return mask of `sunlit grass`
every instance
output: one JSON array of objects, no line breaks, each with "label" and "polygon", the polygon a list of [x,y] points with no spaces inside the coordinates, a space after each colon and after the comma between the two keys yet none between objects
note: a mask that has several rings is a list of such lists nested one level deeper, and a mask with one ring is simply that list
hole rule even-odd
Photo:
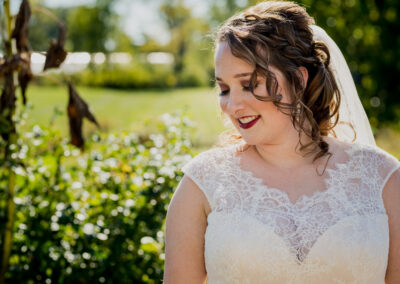
[{"label": "sunlit grass", "polygon": [[[217,92],[211,88],[179,89],[160,91],[161,90],[140,91],[77,87],[78,92],[87,103],[100,124],[105,131],[130,131],[143,130],[146,121],[152,121],[164,113],[180,111],[186,114],[197,123],[195,130],[194,138],[200,146],[207,146],[216,142],[218,134],[224,129],[220,116],[218,105]],[[68,100],[68,92],[67,88],[48,86],[33,86],[28,89],[28,100],[33,104],[33,109],[29,111],[27,125],[38,124],[49,126],[56,108],[60,110],[65,114],[56,117],[53,125],[60,130],[63,134],[68,135],[68,122],[66,112],[66,108]],[[84,131],[86,135],[94,131],[96,127],[86,120],[84,124]]]}]

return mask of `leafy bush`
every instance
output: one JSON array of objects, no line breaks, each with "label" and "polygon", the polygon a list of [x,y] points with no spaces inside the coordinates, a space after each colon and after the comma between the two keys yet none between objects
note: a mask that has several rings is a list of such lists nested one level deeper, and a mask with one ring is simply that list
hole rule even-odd
[{"label": "leafy bush", "polygon": [[112,64],[92,65],[80,72],[73,75],[74,80],[79,84],[88,86],[112,88],[125,89],[167,88],[174,87],[186,87],[207,86],[211,84],[209,75],[203,66],[191,61],[187,62],[181,74],[174,73],[173,66],[169,65],[164,65],[150,64],[138,56],[134,56],[134,64],[124,65]]},{"label": "leafy bush", "polygon": [[[15,154],[21,159],[21,164],[11,165],[17,176],[17,192],[15,200],[17,208],[14,239],[9,271],[6,277],[13,283],[161,283],[164,259],[164,226],[167,207],[173,192],[182,175],[180,168],[191,156],[191,143],[189,139],[190,122],[184,117],[164,115],[159,125],[157,134],[141,135],[134,133],[109,134],[95,133],[86,143],[86,151],[82,152],[69,144],[57,131],[36,126],[19,140]],[[4,200],[7,177],[4,171],[0,171],[0,200]],[[4,221],[4,206],[1,202],[1,217]]]},{"label": "leafy bush", "polygon": [[209,74],[204,69],[204,67],[197,65],[192,64],[192,65],[187,64],[184,68],[184,69],[179,79],[179,86],[182,87],[203,86],[205,86],[212,85],[213,81],[214,80],[210,80]]},{"label": "leafy bush", "polygon": [[132,65],[126,66],[115,65],[107,66],[94,66],[74,75],[74,79],[82,85],[112,88],[158,88],[173,87],[176,83],[177,80],[169,66],[153,66],[149,64],[136,63]]}]

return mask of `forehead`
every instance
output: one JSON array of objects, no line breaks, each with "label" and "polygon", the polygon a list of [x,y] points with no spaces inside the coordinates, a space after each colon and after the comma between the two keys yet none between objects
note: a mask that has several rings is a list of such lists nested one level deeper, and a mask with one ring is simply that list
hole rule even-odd
[{"label": "forehead", "polygon": [[[215,52],[214,60],[215,66],[215,76],[219,78],[226,78],[233,77],[238,74],[247,73],[251,73],[254,71],[254,67],[248,63],[244,60],[233,55],[229,46],[228,42],[220,42],[217,46]],[[272,72],[278,77],[283,76],[279,69],[269,63],[268,69]]]},{"label": "forehead", "polygon": [[228,43],[226,42],[222,42],[217,45],[214,58],[215,66],[215,73],[218,78],[222,76],[229,77],[235,74],[240,73],[253,72],[254,71],[254,67],[242,59],[234,56],[232,53]]}]

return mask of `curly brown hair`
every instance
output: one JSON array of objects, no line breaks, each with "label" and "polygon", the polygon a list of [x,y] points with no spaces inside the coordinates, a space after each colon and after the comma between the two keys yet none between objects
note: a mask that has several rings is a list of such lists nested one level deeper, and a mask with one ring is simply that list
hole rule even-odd
[{"label": "curly brown hair", "polygon": [[[309,16],[305,9],[294,2],[278,1],[266,1],[258,4],[228,19],[219,29],[216,36],[216,45],[221,42],[227,42],[233,55],[244,60],[255,68],[250,80],[250,89],[253,95],[259,100],[273,102],[279,110],[291,117],[294,127],[298,130],[300,151],[306,155],[315,153],[314,161],[326,155],[331,156],[328,143],[322,137],[334,132],[333,127],[338,123],[338,111],[340,103],[340,95],[338,87],[330,67],[330,53],[325,43],[313,40],[313,35],[310,25],[314,24],[313,18]],[[290,89],[291,103],[281,103],[282,95],[278,94],[278,83],[274,73],[269,70],[269,64],[280,70],[289,84]],[[258,75],[264,76],[266,80],[266,86],[269,96],[259,96],[254,93]],[[309,74],[307,82],[303,82],[303,78],[300,70],[301,66],[305,67]],[[306,144],[301,144],[300,137],[303,132],[313,141]]]}]

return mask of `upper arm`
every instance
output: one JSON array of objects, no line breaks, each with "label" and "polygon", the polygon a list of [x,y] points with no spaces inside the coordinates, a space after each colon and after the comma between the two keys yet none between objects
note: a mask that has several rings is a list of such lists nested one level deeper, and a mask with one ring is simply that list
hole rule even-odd
[{"label": "upper arm", "polygon": [[164,283],[169,284],[189,283],[198,284],[206,282],[206,273],[204,257],[204,236],[207,224],[207,217],[205,205],[206,197],[196,184],[189,178],[189,177],[184,176],[174,194],[169,205],[167,214],[166,223],[165,257],[164,278]]},{"label": "upper arm", "polygon": [[386,283],[389,284],[400,283],[400,169],[397,169],[391,176],[385,186],[383,190],[383,198],[386,209],[388,215],[389,227],[389,250],[388,267],[386,273]]}]

